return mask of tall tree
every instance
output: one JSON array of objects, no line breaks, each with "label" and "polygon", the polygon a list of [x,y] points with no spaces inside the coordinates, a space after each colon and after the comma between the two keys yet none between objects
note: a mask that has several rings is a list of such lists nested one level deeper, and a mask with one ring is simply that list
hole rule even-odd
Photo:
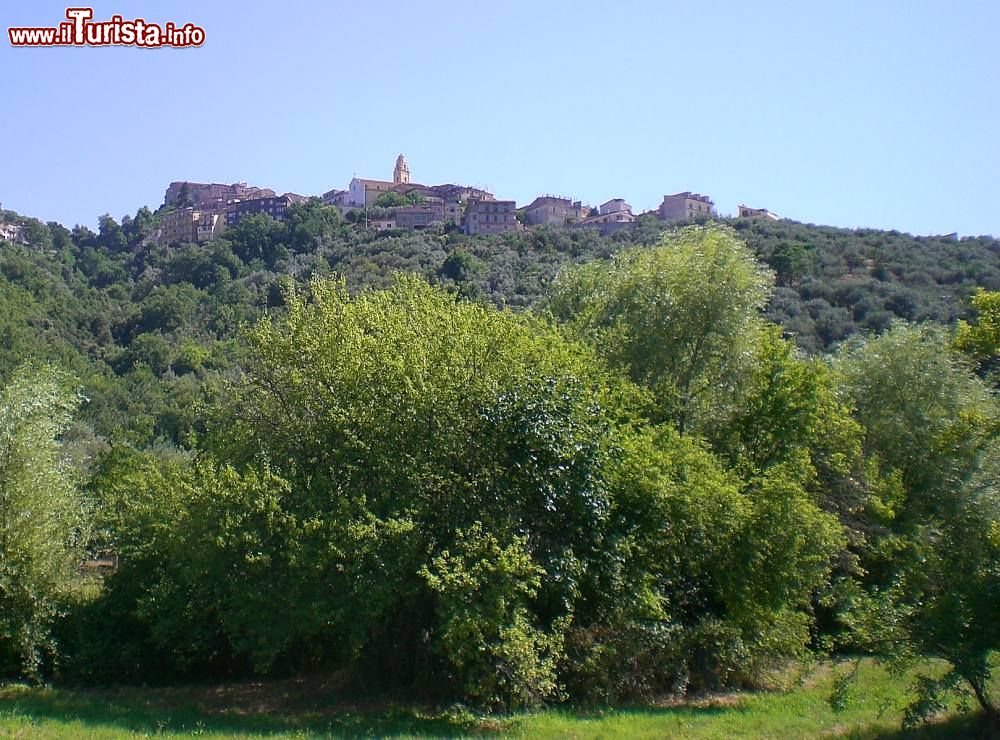
[{"label": "tall tree", "polygon": [[76,487],[72,470],[63,458],[59,437],[67,426],[77,405],[77,397],[66,390],[67,380],[51,368],[20,370],[0,390],[0,672],[36,676],[43,658],[50,646],[50,628],[78,576],[88,519],[86,508]]},{"label": "tall tree", "polygon": [[611,363],[628,371],[633,380],[652,389],[656,399],[658,417],[674,420],[683,433],[692,425],[695,407],[705,394],[723,391],[738,378],[747,350],[752,346],[772,281],[772,274],[760,266],[731,229],[716,225],[689,227],[664,237],[656,248],[625,250],[609,262],[593,262],[566,271],[558,277],[545,304],[548,310],[582,337],[590,340]]},{"label": "tall tree", "polygon": [[862,560],[865,588],[846,617],[863,645],[898,663],[930,656],[946,660],[952,668],[943,678],[924,677],[906,720],[911,724],[936,712],[944,695],[965,685],[970,688],[986,713],[996,722],[1000,721],[997,701],[990,696],[990,652],[1000,649],[1000,449],[1000,408],[987,387],[949,349],[949,336],[940,328],[899,326],[880,337],[849,347],[836,364],[843,378],[843,391],[864,430],[864,447],[878,475],[867,513],[869,530]]}]

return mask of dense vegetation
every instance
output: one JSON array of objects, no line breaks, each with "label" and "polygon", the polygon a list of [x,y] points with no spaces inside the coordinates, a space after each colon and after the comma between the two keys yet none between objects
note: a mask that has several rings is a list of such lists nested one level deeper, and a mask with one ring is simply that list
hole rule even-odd
[{"label": "dense vegetation", "polygon": [[[160,216],[145,209],[120,224],[103,216],[99,233],[34,222],[29,246],[0,245],[0,497],[3,563],[0,584],[0,671],[89,682],[161,682],[208,676],[288,675],[340,667],[362,682],[497,708],[565,700],[602,702],[755,683],[771,668],[821,649],[871,651],[901,666],[928,655],[943,660],[950,670],[922,680],[907,722],[932,716],[948,692],[969,691],[992,717],[990,654],[1000,643],[999,408],[993,390],[1000,305],[988,291],[1000,289],[997,241],[983,238],[958,241],[757,221],[668,229],[649,219],[608,239],[586,229],[544,229],[476,240],[445,228],[377,234],[341,221],[336,212],[315,202],[290,208],[286,223],[253,216],[207,245],[150,246],[147,238]],[[114,552],[119,566],[101,578],[75,569],[85,552]]]},{"label": "dense vegetation", "polygon": [[[0,243],[0,338],[7,350],[0,359],[0,373],[7,374],[25,360],[53,362],[81,380],[86,398],[75,433],[91,441],[121,438],[143,447],[157,441],[187,447],[199,429],[195,409],[216,378],[233,367],[233,353],[240,326],[254,324],[268,309],[282,306],[282,285],[289,280],[307,292],[310,278],[342,275],[350,291],[390,285],[394,272],[415,273],[464,297],[518,309],[536,306],[561,268],[607,258],[627,247],[655,245],[670,227],[644,216],[636,228],[603,238],[595,229],[542,228],[496,237],[468,237],[445,228],[377,233],[342,221],[335,210],[313,203],[293,206],[286,224],[254,216],[210,244],[155,247],[148,241],[162,214],[143,209],[119,223],[109,216],[101,216],[99,232],[27,219],[29,246]],[[913,237],[895,232],[855,231],[783,222],[737,220],[733,225],[761,262],[775,272],[775,283],[765,311],[808,354],[828,352],[854,334],[883,331],[895,319],[949,323],[970,316],[969,301],[976,287],[1000,291],[1000,241],[986,237],[961,239]],[[18,214],[5,210],[0,215],[15,221]]]}]

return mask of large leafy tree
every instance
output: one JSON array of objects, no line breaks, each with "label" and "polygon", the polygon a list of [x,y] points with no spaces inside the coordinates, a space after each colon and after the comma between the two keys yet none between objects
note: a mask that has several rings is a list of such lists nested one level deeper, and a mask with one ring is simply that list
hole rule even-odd
[{"label": "large leafy tree", "polygon": [[593,262],[567,270],[558,277],[544,306],[558,319],[568,324],[578,335],[591,341],[612,364],[626,370],[633,380],[654,390],[658,418],[673,420],[683,433],[698,422],[696,410],[706,395],[724,392],[737,381],[745,358],[761,325],[761,314],[768,297],[772,278],[731,230],[721,225],[692,226],[666,236],[655,248],[625,250],[608,262]]},{"label": "large leafy tree", "polygon": [[[616,626],[623,635],[644,633],[643,644],[628,647],[628,660],[635,666],[651,655],[658,656],[652,672],[677,671],[673,678],[684,686],[715,687],[740,680],[752,680],[777,663],[806,653],[812,624],[812,599],[828,582],[834,558],[844,545],[842,530],[835,516],[822,511],[802,479],[802,472],[791,465],[776,465],[748,485],[691,435],[681,436],[667,425],[643,430],[628,438],[617,474],[618,510],[637,557],[626,566],[641,570],[632,580],[645,584],[649,591],[616,594],[616,606],[642,597],[630,620]],[[607,635],[603,652],[619,652],[619,635]]]},{"label": "large leafy tree", "polygon": [[942,694],[965,684],[995,722],[998,718],[997,702],[989,696],[990,652],[1000,648],[997,614],[1000,607],[1000,450],[1000,409],[987,388],[949,348],[949,338],[941,328],[899,326],[882,336],[848,348],[838,362],[845,394],[864,430],[864,448],[877,472],[866,516],[868,531],[861,564],[866,568],[865,587],[847,618],[861,642],[897,663],[928,655],[946,660],[953,669],[942,679],[924,678],[907,720],[913,723],[939,709]]},{"label": "large leafy tree", "polygon": [[899,475],[902,490],[897,500],[885,502],[891,509],[882,510],[894,531],[905,533],[934,517],[943,518],[951,514],[964,481],[976,470],[997,431],[1000,413],[987,385],[971,375],[966,364],[949,350],[947,334],[941,327],[900,325],[880,337],[851,344],[841,353],[835,365],[841,376],[841,392],[863,429],[864,454],[877,461],[886,475]]},{"label": "large leafy tree", "polygon": [[[586,264],[561,274],[546,305],[552,314],[648,391],[653,399],[647,410],[657,432],[634,439],[622,464],[619,487],[623,504],[634,494],[643,504],[630,513],[628,527],[647,527],[635,545],[647,560],[643,572],[649,586],[646,623],[660,625],[660,638],[645,634],[637,651],[660,655],[660,664],[681,666],[691,682],[750,677],[773,661],[802,653],[808,641],[814,595],[827,584],[834,558],[844,545],[838,519],[822,509],[843,513],[840,498],[851,498],[849,480],[859,462],[858,428],[836,396],[828,370],[803,358],[761,315],[771,279],[730,229],[711,226],[683,228],[652,249],[628,251],[609,263]],[[671,635],[673,658],[661,643],[664,626]],[[636,618],[621,633],[635,635]]]},{"label": "large leafy tree", "polygon": [[652,393],[651,421],[670,421],[681,433],[701,436],[743,476],[746,485],[753,485],[774,465],[795,467],[795,475],[829,509],[844,514],[860,496],[852,481],[860,465],[859,431],[846,406],[836,398],[831,374],[822,363],[805,358],[761,313],[770,291],[771,278],[730,228],[712,225],[687,227],[667,236],[655,248],[626,251],[610,262],[585,264],[560,274],[545,305],[574,334],[594,344],[600,353]]},{"label": "large leafy tree", "polygon": [[50,648],[50,627],[78,581],[88,520],[87,509],[76,487],[73,471],[64,458],[59,438],[68,426],[79,399],[67,389],[67,379],[48,367],[24,369],[10,377],[0,391],[0,672],[36,676],[43,658]]}]

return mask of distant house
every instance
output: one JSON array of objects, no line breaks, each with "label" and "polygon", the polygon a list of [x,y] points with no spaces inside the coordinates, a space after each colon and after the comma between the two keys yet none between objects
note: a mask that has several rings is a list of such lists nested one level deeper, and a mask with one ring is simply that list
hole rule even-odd
[{"label": "distant house", "polygon": [[716,213],[714,207],[714,203],[708,196],[687,191],[671,195],[665,195],[662,203],[658,209],[658,218],[665,221],[678,221],[714,217]]},{"label": "distant house", "polygon": [[442,200],[442,207],[443,212],[441,220],[447,223],[449,222],[459,226],[462,222],[462,202],[458,200]]},{"label": "distant house", "polygon": [[376,218],[370,219],[367,223],[368,227],[376,230],[377,231],[383,231],[395,228],[397,225],[394,216],[389,216],[387,217]]},{"label": "distant house", "polygon": [[423,228],[434,222],[442,222],[451,221],[457,224],[461,219],[461,207],[459,203],[446,203],[438,199],[412,206],[398,207],[391,210],[398,228],[418,229]]},{"label": "distant house", "polygon": [[[410,205],[389,207],[395,220],[394,228],[420,229],[436,221],[461,224],[462,205],[460,197],[453,195],[455,186],[428,186],[408,181],[409,171],[404,158],[400,155],[393,178],[400,181],[390,184],[385,181],[363,180],[356,178],[355,193],[352,197],[351,191],[331,191],[324,195],[324,201],[340,208],[342,212],[378,205],[379,199],[388,192],[413,199]],[[362,200],[361,189],[363,184],[365,205],[361,205]]]},{"label": "distant house", "polygon": [[4,239],[13,243],[24,243],[24,224],[13,222],[0,222],[0,239]]},{"label": "distant house", "polygon": [[161,221],[159,230],[153,241],[159,246],[168,246],[175,243],[186,243],[203,242],[216,237],[224,230],[227,224],[227,209],[198,209],[190,207],[183,207],[164,214]]},{"label": "distant house", "polygon": [[433,186],[429,186],[417,183],[408,183],[397,183],[392,187],[392,192],[404,196],[415,196],[425,200],[443,200]]},{"label": "distant house", "polygon": [[307,197],[291,193],[287,193],[281,196],[259,198],[233,203],[226,210],[226,226],[231,227],[237,225],[243,219],[251,215],[261,214],[266,215],[277,221],[283,221],[288,207],[293,204],[308,201]]},{"label": "distant house", "polygon": [[585,208],[580,201],[572,201],[568,198],[545,195],[537,198],[524,208],[525,222],[529,225],[540,225],[544,224],[559,225],[578,222],[584,217]]},{"label": "distant house", "polygon": [[745,205],[738,205],[738,214],[739,218],[764,218],[777,221],[782,219],[781,217],[763,208],[752,208]]},{"label": "distant house", "polygon": [[159,246],[167,246],[177,243],[191,243],[197,241],[197,227],[201,213],[192,206],[178,208],[173,211],[165,213],[162,217],[156,242]]},{"label": "distant house", "polygon": [[631,215],[632,211],[632,207],[622,199],[619,198],[610,200],[599,206],[598,213],[602,215],[622,214],[626,213]]},{"label": "distant house", "polygon": [[227,225],[226,210],[211,210],[201,212],[198,216],[196,224],[196,240],[200,243],[214,238],[220,235]]},{"label": "distant house", "polygon": [[598,212],[580,221],[579,226],[584,227],[596,227],[604,234],[609,234],[622,229],[631,227],[635,220],[631,206],[622,199],[612,199],[603,204],[598,208]]},{"label": "distant house", "polygon": [[436,196],[448,201],[458,201],[463,202],[471,200],[494,200],[494,195],[483,189],[469,186],[450,184],[428,186]]},{"label": "distant house", "polygon": [[512,200],[470,200],[465,218],[465,232],[470,235],[493,234],[503,233],[520,230],[520,225],[516,218],[516,202]]},{"label": "distant house", "polygon": [[340,206],[344,204],[345,199],[348,194],[348,190],[333,189],[322,194],[322,200],[325,205],[332,206]]}]

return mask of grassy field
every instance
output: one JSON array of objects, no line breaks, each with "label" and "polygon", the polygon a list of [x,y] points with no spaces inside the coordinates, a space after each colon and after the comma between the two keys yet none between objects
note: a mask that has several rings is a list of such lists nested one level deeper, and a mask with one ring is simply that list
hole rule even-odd
[{"label": "grassy field", "polygon": [[313,679],[170,689],[127,689],[75,691],[10,685],[0,688],[0,737],[27,738],[127,738],[148,736],[228,738],[254,736],[281,737],[342,736],[451,736],[496,734],[529,738],[786,738],[824,737],[899,738],[988,737],[985,729],[972,717],[953,710],[932,725],[912,734],[899,731],[908,677],[890,677],[883,669],[866,660],[852,689],[848,709],[836,714],[827,703],[835,670],[827,664],[786,678],[788,690],[729,694],[652,706],[595,711],[551,710],[504,717],[481,716],[456,707],[445,711],[389,703],[369,704],[350,702],[333,686]]}]

